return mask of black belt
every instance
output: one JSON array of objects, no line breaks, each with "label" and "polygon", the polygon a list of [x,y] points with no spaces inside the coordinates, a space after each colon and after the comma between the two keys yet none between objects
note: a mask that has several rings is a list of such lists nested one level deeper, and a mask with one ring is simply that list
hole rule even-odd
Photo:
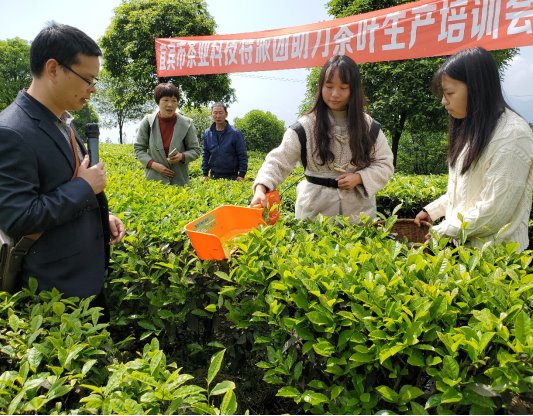
[{"label": "black belt", "polygon": [[215,179],[226,179],[235,180],[238,176],[238,174],[216,174],[212,173],[212,178]]},{"label": "black belt", "polygon": [[332,178],[326,178],[316,177],[305,175],[308,182],[319,185],[334,188],[338,188],[338,183],[336,179]]}]

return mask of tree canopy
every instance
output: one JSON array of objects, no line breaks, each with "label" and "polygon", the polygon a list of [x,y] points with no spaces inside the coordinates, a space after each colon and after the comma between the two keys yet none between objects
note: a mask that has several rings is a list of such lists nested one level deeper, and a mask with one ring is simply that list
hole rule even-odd
[{"label": "tree canopy", "polygon": [[84,139],[86,139],[85,128],[86,124],[91,123],[96,123],[100,120],[92,104],[87,103],[83,108],[78,111],[72,113],[74,120],[74,124],[79,135]]},{"label": "tree canopy", "polygon": [[0,40],[0,111],[7,107],[16,97],[20,90],[29,86],[31,82],[30,66],[29,59],[30,43],[17,37],[13,39]]},{"label": "tree canopy", "polygon": [[[430,84],[434,73],[442,63],[444,58],[438,57],[385,62],[360,64],[360,70],[366,95],[368,99],[368,109],[370,114],[381,123],[382,127],[389,135],[396,165],[397,156],[401,137],[405,133],[416,140],[416,136],[429,134],[435,137],[440,137],[432,133],[445,132],[448,117],[440,104],[440,100],[431,93]],[[409,2],[409,0],[328,0],[328,13],[337,18],[345,17],[391,7]],[[301,108],[306,109],[314,97],[316,90],[317,75],[315,70],[309,77],[306,97]],[[493,55],[501,68],[505,67],[516,53],[515,49],[496,51]]]},{"label": "tree canopy", "polygon": [[193,107],[185,106],[180,109],[182,113],[193,120],[193,123],[197,131],[198,138],[201,143],[203,139],[203,134],[205,130],[209,128],[213,122],[212,120],[210,107],[205,106],[197,107]]},{"label": "tree canopy", "polygon": [[241,118],[236,117],[234,120],[235,127],[240,130],[243,134],[247,149],[251,151],[254,150],[264,152],[268,152],[280,144],[285,130],[284,122],[280,120],[272,113],[254,109],[247,113]]},{"label": "tree canopy", "polygon": [[212,16],[208,13],[205,1],[199,0],[176,1],[172,0],[126,0],[115,9],[115,16],[100,42],[104,55],[104,67],[112,77],[127,79],[134,83],[139,93],[139,99],[151,100],[154,87],[159,82],[171,81],[180,87],[185,105],[205,105],[213,101],[221,101],[229,103],[235,100],[234,91],[230,85],[230,80],[227,74],[157,78],[154,38],[210,35],[215,33],[215,22]]},{"label": "tree canopy", "polygon": [[141,117],[155,107],[155,102],[150,99],[150,103],[140,95],[136,86],[135,82],[122,75],[115,77],[111,77],[105,68],[100,74],[99,85],[100,86],[94,98],[95,105],[98,110],[103,116],[104,125],[108,127],[118,127],[119,131],[119,143],[123,144],[123,127],[126,122],[135,120]]}]

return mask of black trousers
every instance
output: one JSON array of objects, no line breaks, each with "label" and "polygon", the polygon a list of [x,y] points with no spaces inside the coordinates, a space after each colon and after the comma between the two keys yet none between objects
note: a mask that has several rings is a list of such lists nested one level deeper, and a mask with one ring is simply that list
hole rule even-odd
[{"label": "black trousers", "polygon": [[95,297],[91,302],[91,307],[100,307],[104,309],[101,311],[102,315],[99,321],[99,322],[104,323],[109,323],[110,321],[110,317],[109,313],[108,304],[103,291],[101,291],[100,294]]}]

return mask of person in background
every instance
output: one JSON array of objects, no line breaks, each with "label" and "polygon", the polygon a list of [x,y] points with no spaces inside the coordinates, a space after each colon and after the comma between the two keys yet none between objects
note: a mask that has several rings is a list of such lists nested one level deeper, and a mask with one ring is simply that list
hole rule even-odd
[{"label": "person in background", "polygon": [[203,139],[203,148],[202,169],[205,180],[209,177],[209,172],[211,172],[211,177],[215,179],[228,179],[242,181],[247,173],[248,161],[248,157],[243,136],[239,130],[231,126],[227,121],[228,114],[225,104],[218,102],[213,105],[211,114],[213,121],[211,127],[204,132]]},{"label": "person in background", "polygon": [[466,222],[467,244],[480,247],[487,242],[498,240],[509,240],[518,242],[520,251],[528,248],[528,222],[531,209],[533,181],[533,133],[527,122],[512,110],[503,97],[497,65],[490,53],[479,47],[461,50],[446,60],[434,75],[433,87],[450,117],[448,135],[449,144],[448,155],[449,174],[446,194],[424,207],[416,216],[415,223],[425,221],[432,222],[444,216],[443,221],[431,228],[439,234],[456,240],[459,236],[462,222]]},{"label": "person in background", "polygon": [[200,157],[200,148],[197,136],[197,132],[192,120],[177,111],[180,97],[178,88],[173,83],[159,83],[154,90],[154,97],[159,109],[153,113],[144,117],[140,124],[134,146],[135,157],[140,161],[145,168],[145,175],[147,179],[160,181],[164,183],[183,186],[189,184],[188,164]]},{"label": "person in background", "polygon": [[56,288],[67,296],[87,297],[94,296],[93,305],[106,307],[102,291],[109,259],[109,244],[119,242],[124,236],[124,227],[120,219],[109,213],[107,200],[103,191],[106,185],[106,173],[102,162],[90,167],[86,149],[71,125],[72,117],[67,110],[81,110],[95,91],[100,65],[101,50],[93,40],[77,28],[52,22],[40,32],[32,42],[30,50],[31,86],[19,93],[15,100],[0,115],[0,227],[17,242],[21,237],[31,235],[35,241],[22,261],[21,284],[27,285],[29,277],[36,277],[39,291]]},{"label": "person in background", "polygon": [[[308,162],[305,171],[306,179],[298,184],[295,208],[295,217],[302,219],[313,218],[320,214],[328,216],[342,215],[350,218],[352,222],[359,222],[362,214],[372,218],[376,212],[375,194],[385,185],[393,173],[393,154],[382,131],[373,136],[371,131],[372,118],[364,112],[364,92],[358,67],[354,61],[347,56],[337,55],[329,59],[323,66],[320,74],[316,98],[311,110],[299,119],[307,137],[306,153]],[[253,185],[254,195],[250,206],[259,204],[266,206],[266,192],[276,189],[289,175],[297,162],[301,161],[301,146],[297,133],[290,127],[285,133],[281,145],[270,152],[259,170]]]}]

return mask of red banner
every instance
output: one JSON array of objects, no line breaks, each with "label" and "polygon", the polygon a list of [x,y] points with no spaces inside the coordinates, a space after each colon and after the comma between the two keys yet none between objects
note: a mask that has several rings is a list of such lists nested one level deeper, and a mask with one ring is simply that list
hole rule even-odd
[{"label": "red banner", "polygon": [[159,77],[301,68],[320,66],[333,55],[346,54],[359,63],[408,59],[452,54],[463,48],[478,46],[491,50],[533,45],[533,0],[449,0],[431,1],[423,0],[373,12],[312,24],[281,29],[237,34],[173,38],[155,38],[157,72]]}]

